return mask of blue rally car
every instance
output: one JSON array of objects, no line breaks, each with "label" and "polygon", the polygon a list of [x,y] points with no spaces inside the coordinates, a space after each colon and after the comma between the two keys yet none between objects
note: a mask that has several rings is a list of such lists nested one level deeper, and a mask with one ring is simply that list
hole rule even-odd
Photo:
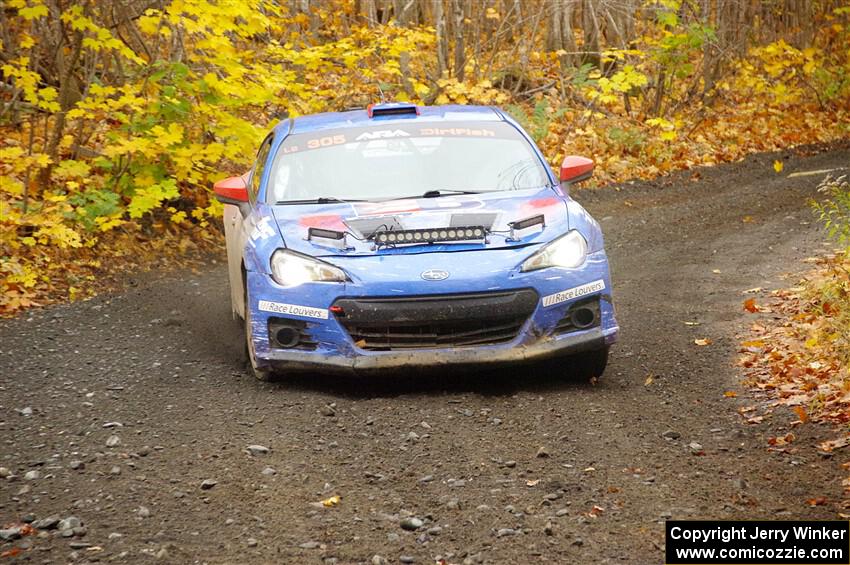
[{"label": "blue rally car", "polygon": [[215,194],[225,204],[224,219],[233,315],[244,320],[247,351],[253,373],[262,380],[282,371],[314,369],[360,372],[383,369],[494,364],[565,357],[564,375],[600,377],[618,333],[612,302],[608,263],[599,224],[569,195],[569,186],[592,175],[593,161],[580,157],[566,157],[558,180],[527,133],[501,110],[490,107],[462,106],[423,107],[405,103],[383,103],[361,110],[313,115],[284,120],[264,139],[251,172],[216,183]]}]

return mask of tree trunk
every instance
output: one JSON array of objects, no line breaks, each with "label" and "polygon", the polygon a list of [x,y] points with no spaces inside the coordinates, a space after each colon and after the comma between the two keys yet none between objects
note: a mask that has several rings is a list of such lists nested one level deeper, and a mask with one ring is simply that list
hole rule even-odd
[{"label": "tree trunk", "polygon": [[390,8],[389,0],[385,1],[387,2],[382,3],[378,13],[380,24],[385,25],[388,23],[392,13],[392,11]]},{"label": "tree trunk", "polygon": [[84,37],[80,30],[73,33],[73,44],[69,46],[70,55],[66,58],[62,56],[62,51],[57,51],[57,65],[59,72],[59,81],[58,102],[61,110],[56,114],[52,130],[46,140],[45,152],[51,159],[51,164],[41,169],[38,178],[38,187],[39,193],[47,187],[50,181],[53,167],[58,161],[58,156],[59,145],[64,133],[67,113],[78,99],[76,92],[76,80],[74,76],[74,71],[82,51],[82,44]]},{"label": "tree trunk", "polygon": [[394,0],[393,7],[396,24],[399,26],[405,26],[410,23],[418,5],[416,0]]},{"label": "tree trunk", "polygon": [[548,15],[548,24],[545,45],[546,51],[555,51],[561,48],[563,41],[562,20],[561,7],[563,3],[562,0],[546,0],[545,5]]},{"label": "tree trunk", "polygon": [[[702,70],[703,78],[703,86],[701,98],[704,104],[710,104],[710,94],[713,90],[719,69],[720,62],[716,40],[710,40],[706,39],[703,48],[703,66]],[[719,5],[717,13],[713,13],[712,8],[712,0],[701,0],[701,12],[700,17],[704,26],[713,28],[717,31],[716,35],[719,36],[718,24],[719,24]]]},{"label": "tree trunk", "polygon": [[600,33],[598,17],[596,9],[596,4],[597,0],[583,0],[582,11],[582,19],[584,38],[584,43],[582,61],[585,64],[589,63],[595,67],[600,68],[601,60],[599,37]]},{"label": "tree trunk", "polygon": [[573,12],[575,4],[575,0],[566,0],[562,3],[560,16],[561,18],[561,44],[560,49],[564,50],[566,54],[561,56],[559,60],[562,70],[575,65],[575,57],[576,47],[573,28]]},{"label": "tree trunk", "polygon": [[464,17],[463,0],[452,0],[453,14],[453,28],[454,42],[454,67],[453,69],[455,77],[460,82],[464,81],[465,69],[464,71],[465,63],[464,28]]},{"label": "tree trunk", "polygon": [[443,8],[443,0],[433,0],[434,19],[436,32],[437,62],[437,78],[441,77],[447,68],[448,54],[448,41],[446,35],[446,23]]},{"label": "tree trunk", "polygon": [[361,16],[369,27],[374,26],[377,22],[377,15],[376,0],[360,0],[360,12]]}]

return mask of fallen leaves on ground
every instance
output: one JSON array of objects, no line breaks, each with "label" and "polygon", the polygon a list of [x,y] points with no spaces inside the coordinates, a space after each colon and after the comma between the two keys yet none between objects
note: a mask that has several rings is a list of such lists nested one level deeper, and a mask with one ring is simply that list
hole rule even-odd
[{"label": "fallen leaves on ground", "polygon": [[[759,307],[753,297],[744,302],[744,310],[754,314],[772,311],[774,316],[762,318],[751,326],[740,346],[740,365],[744,368],[747,385],[768,395],[771,400],[770,408],[786,407],[799,419],[790,423],[795,427],[810,421],[846,427],[850,420],[850,258],[843,253],[814,260],[817,268],[805,274],[801,283],[792,288],[774,291],[769,294],[770,308]],[[819,443],[818,449],[827,453],[850,446],[850,435],[843,434],[837,438]],[[771,448],[787,445],[796,439],[789,433],[784,436],[768,438]],[[749,424],[762,422],[762,415],[749,417],[742,411]],[[850,496],[850,478],[845,483],[845,490]],[[817,505],[825,504],[818,498],[813,500]]]},{"label": "fallen leaves on ground", "polygon": [[787,445],[791,443],[796,439],[793,433],[789,432],[785,436],[773,437],[768,438],[768,443],[772,446],[782,446]]},{"label": "fallen leaves on ground", "polygon": [[850,436],[844,437],[826,441],[819,444],[819,449],[825,452],[831,452],[837,449],[841,449],[850,445]]},{"label": "fallen leaves on ground", "polygon": [[761,306],[756,304],[755,298],[750,298],[745,300],[743,304],[743,309],[748,312],[752,313],[756,313],[760,312],[765,313],[769,313],[773,311],[768,307]]},{"label": "fallen leaves on ground", "polygon": [[[774,398],[776,404],[791,407],[802,422],[811,420],[841,424],[850,422],[850,376],[847,365],[850,341],[845,324],[850,318],[850,277],[847,260],[844,256],[822,259],[819,268],[807,274],[802,285],[793,289],[773,291],[770,295],[772,308],[780,317],[761,320],[751,326],[746,339],[740,343],[741,364],[745,369],[748,384],[758,389],[769,392]],[[757,312],[764,312],[748,300],[744,303],[747,310],[753,311],[748,307],[751,303]],[[825,299],[825,293],[839,297]]]},{"label": "fallen leaves on ground", "polygon": [[694,343],[699,346],[706,346],[711,345],[712,341],[711,339],[707,338],[698,338],[694,340]]}]

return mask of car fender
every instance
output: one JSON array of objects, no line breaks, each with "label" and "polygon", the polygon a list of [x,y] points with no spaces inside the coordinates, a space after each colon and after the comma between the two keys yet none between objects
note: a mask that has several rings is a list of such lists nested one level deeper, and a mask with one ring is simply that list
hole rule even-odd
[{"label": "car fender", "polygon": [[285,244],[271,210],[267,205],[258,203],[248,218],[247,235],[243,252],[243,263],[246,271],[254,271],[267,274],[271,274],[270,259],[275,250],[285,247]]},{"label": "car fender", "polygon": [[588,246],[588,253],[592,253],[604,250],[604,240],[600,224],[589,214],[586,209],[577,202],[571,199],[567,199],[567,204],[569,223],[570,229],[578,230],[586,239]]}]

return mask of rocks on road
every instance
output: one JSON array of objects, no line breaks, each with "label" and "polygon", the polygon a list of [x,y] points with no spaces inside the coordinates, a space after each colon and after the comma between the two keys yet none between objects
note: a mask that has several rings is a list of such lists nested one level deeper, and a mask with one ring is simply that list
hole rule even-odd
[{"label": "rocks on road", "polygon": [[265,455],[269,453],[270,449],[265,446],[257,444],[247,445],[246,451],[253,456],[261,455]]},{"label": "rocks on road", "polygon": [[[226,268],[221,256],[210,256],[206,270],[140,273],[136,287],[74,303],[29,311],[16,319],[0,321],[0,385],[5,405],[0,466],[0,552],[21,547],[32,562],[200,562],[433,563],[439,558],[454,564],[548,562],[656,563],[663,561],[663,517],[772,519],[779,511],[794,518],[833,519],[831,507],[807,505],[808,498],[842,496],[840,461],[813,456],[765,452],[765,437],[776,436],[780,418],[742,425],[738,409],[757,400],[722,397],[737,384],[735,333],[751,320],[741,311],[742,290],[786,286],[784,276],[821,249],[821,238],[806,206],[819,180],[816,175],[789,179],[771,168],[780,157],[787,172],[847,167],[850,149],[828,152],[794,150],[608,190],[576,191],[576,197],[604,225],[622,341],[613,348],[607,373],[596,385],[569,381],[569,362],[451,372],[442,367],[425,375],[406,370],[377,377],[336,377],[317,373],[289,374],[278,383],[259,384],[244,371],[242,330],[231,318]],[[815,444],[821,431],[809,427],[797,441]],[[711,347],[694,347],[694,339],[712,335]],[[315,503],[340,495],[338,505]]]},{"label": "rocks on road", "polygon": [[401,520],[400,525],[402,529],[410,531],[415,531],[422,527],[424,524],[423,520],[415,517],[409,517]]}]

